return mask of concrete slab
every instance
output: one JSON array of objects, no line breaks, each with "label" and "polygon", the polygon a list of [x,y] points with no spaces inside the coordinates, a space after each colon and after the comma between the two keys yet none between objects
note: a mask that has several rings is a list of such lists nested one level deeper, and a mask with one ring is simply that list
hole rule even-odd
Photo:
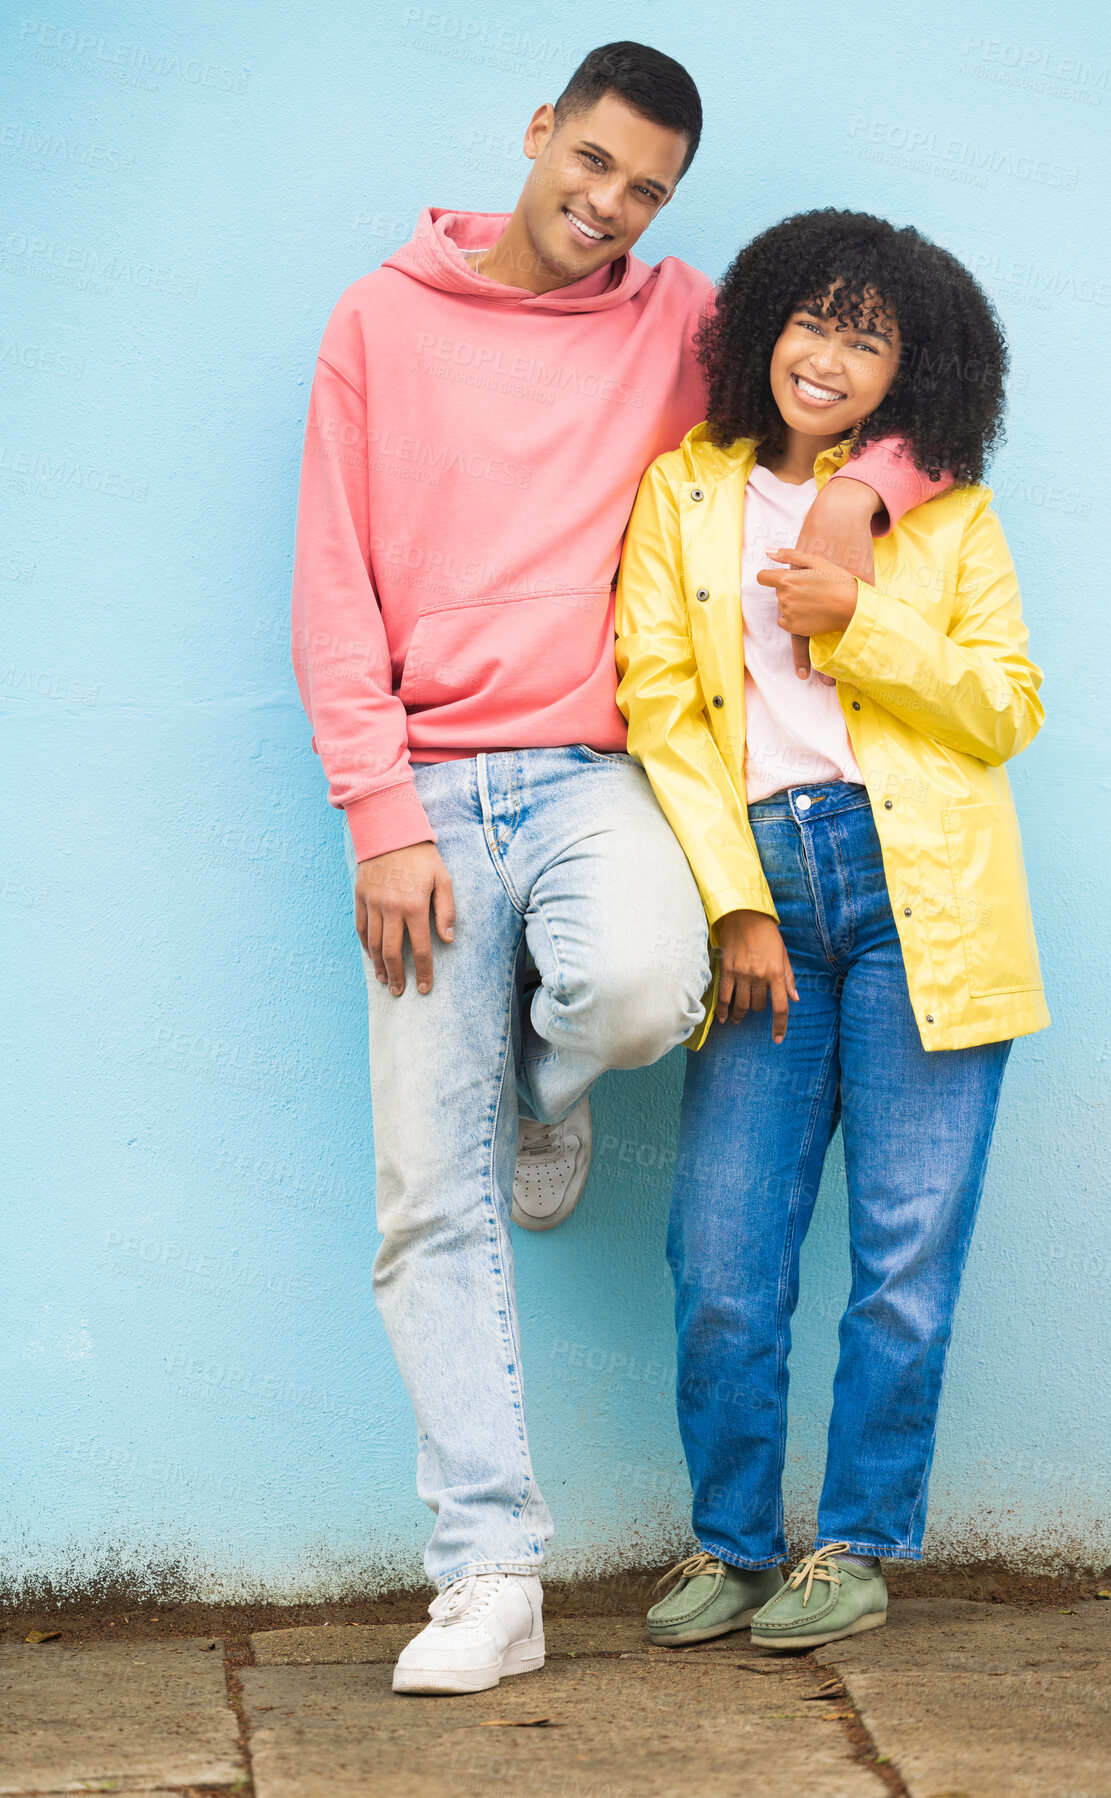
[{"label": "concrete slab", "polygon": [[987,1660],[993,1665],[984,1671],[1022,1666],[1029,1662],[1050,1664],[1065,1659],[1097,1659],[1111,1656],[1111,1603],[1094,1601],[1059,1610],[1034,1609],[953,1599],[908,1599],[892,1601],[886,1627],[816,1650],[816,1660],[840,1666],[934,1668],[967,1665],[970,1669]]},{"label": "concrete slab", "polygon": [[211,1637],[135,1646],[127,1643],[81,1647],[0,1645],[0,1793],[7,1796],[103,1789],[110,1780],[118,1793],[137,1788],[149,1793],[189,1785],[228,1785],[244,1775],[235,1714],[228,1708],[222,1644],[206,1649]]},{"label": "concrete slab", "polygon": [[[527,1791],[573,1798],[770,1798],[876,1798],[883,1789],[852,1753],[832,1706],[804,1699],[816,1689],[810,1669],[785,1661],[771,1674],[753,1670],[753,1658],[689,1657],[664,1652],[664,1658],[555,1659],[541,1673],[508,1680],[492,1692],[457,1698],[399,1698],[391,1692],[388,1665],[268,1666],[242,1670],[257,1798],[385,1798],[518,1798]],[[550,1718],[546,1727],[484,1727],[488,1719]]]},{"label": "concrete slab", "polygon": [[[422,1625],[418,1624],[365,1626],[354,1625],[314,1626],[259,1632],[250,1638],[257,1665],[392,1663]],[[653,1648],[640,1618],[551,1618],[545,1623],[546,1651],[549,1659],[578,1654],[672,1654],[676,1651]],[[748,1651],[749,1639],[746,1631],[734,1636],[698,1646],[701,1652]]]},{"label": "concrete slab", "polygon": [[913,1798],[1111,1798],[1111,1605],[1079,1604],[1068,1614],[946,1600],[907,1600],[892,1608],[887,1628],[820,1649],[815,1658],[838,1671],[879,1752],[889,1756]]}]

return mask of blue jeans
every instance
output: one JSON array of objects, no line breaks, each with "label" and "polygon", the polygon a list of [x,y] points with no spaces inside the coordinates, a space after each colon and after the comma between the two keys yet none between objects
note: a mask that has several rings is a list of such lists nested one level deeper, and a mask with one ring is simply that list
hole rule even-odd
[{"label": "blue jeans", "polygon": [[[417,1489],[437,1519],[426,1556],[427,1573],[441,1586],[469,1572],[535,1572],[553,1524],[533,1474],[527,1439],[509,1222],[519,1111],[553,1123],[567,1114],[602,1071],[650,1064],[682,1041],[700,1021],[709,972],[705,915],[691,871],[639,765],[627,756],[573,747],[495,753],[414,768],[416,785],[455,887],[456,927],[450,946],[433,937],[434,984],[430,995],[418,994],[409,961],[406,990],[395,999],[366,966],[370,1019],[370,1061],[380,1247],[373,1271],[377,1303],[417,1417]],[[523,986],[526,946],[540,980]]]},{"label": "blue jeans", "polygon": [[679,1421],[694,1492],[693,1525],[701,1546],[740,1568],[772,1567],[787,1555],[781,1489],[786,1437],[790,1320],[797,1301],[800,1251],[812,1214],[828,1144],[840,1116],[849,1196],[851,1288],[843,1317],[816,1544],[846,1541],[855,1552],[912,1560],[920,1557],[938,1405],[954,1310],[983,1184],[1009,1042],[927,1054],[915,1023],[869,800],[864,787],[835,782],[791,789],[752,806],[749,814],[799,991],[782,1045],[772,1042],[770,1007],[738,1023],[714,1024],[705,1047],[688,1060],[668,1248],[677,1294]]}]

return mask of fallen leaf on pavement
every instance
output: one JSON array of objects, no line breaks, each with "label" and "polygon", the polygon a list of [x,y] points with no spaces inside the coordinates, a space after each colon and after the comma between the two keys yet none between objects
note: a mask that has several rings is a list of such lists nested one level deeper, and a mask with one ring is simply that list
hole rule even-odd
[{"label": "fallen leaf on pavement", "polygon": [[216,1649],[217,1645],[216,1640],[202,1645],[201,1652],[208,1652]]},{"label": "fallen leaf on pavement", "polygon": [[42,1632],[38,1631],[31,1631],[23,1640],[28,1643],[39,1644],[59,1639],[61,1632],[57,1631]]},{"label": "fallen leaf on pavement", "polygon": [[485,1720],[478,1726],[483,1727],[536,1727],[553,1726],[553,1720],[545,1716],[510,1719],[498,1718]]},{"label": "fallen leaf on pavement", "polygon": [[1097,1599],[1106,1600],[1111,1600],[1111,1588],[1102,1588],[1097,1591],[1096,1595]]}]

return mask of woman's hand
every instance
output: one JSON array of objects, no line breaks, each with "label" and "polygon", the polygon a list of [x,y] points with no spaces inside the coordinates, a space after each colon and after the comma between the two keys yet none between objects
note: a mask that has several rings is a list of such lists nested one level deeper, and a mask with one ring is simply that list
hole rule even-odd
[{"label": "woman's hand", "polygon": [[775,588],[779,607],[778,625],[793,635],[808,637],[830,630],[844,630],[854,616],[857,600],[856,579],[846,569],[815,553],[792,548],[767,551],[769,558],[787,566],[760,570],[756,576],[758,584]]},{"label": "woman's hand", "polygon": [[722,916],[716,926],[720,957],[719,985],[715,1015],[718,1022],[740,1022],[749,1011],[763,1011],[769,992],[772,1000],[772,1032],[775,1043],[783,1042],[788,1022],[788,1000],[798,1002],[799,997],[787,953],[776,920],[764,913],[740,909]]},{"label": "woman's hand", "polygon": [[[801,528],[795,547],[801,552],[811,552],[823,555],[834,564],[869,584],[875,581],[874,560],[873,517],[885,510],[881,497],[870,485],[842,473],[827,482],[814,500]],[[810,679],[809,638],[795,634],[792,644],[797,678]],[[819,673],[817,677],[823,685],[835,685],[832,677]]]}]

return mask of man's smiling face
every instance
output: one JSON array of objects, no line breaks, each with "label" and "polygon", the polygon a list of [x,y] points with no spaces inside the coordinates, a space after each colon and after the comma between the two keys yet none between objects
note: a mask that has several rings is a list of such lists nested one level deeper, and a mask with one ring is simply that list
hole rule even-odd
[{"label": "man's smiling face", "polygon": [[674,191],[689,147],[685,135],[640,116],[612,91],[585,112],[573,112],[557,123],[551,105],[538,110],[525,137],[525,152],[534,162],[522,195],[525,222],[532,250],[542,268],[559,282],[577,281],[630,250]]}]

